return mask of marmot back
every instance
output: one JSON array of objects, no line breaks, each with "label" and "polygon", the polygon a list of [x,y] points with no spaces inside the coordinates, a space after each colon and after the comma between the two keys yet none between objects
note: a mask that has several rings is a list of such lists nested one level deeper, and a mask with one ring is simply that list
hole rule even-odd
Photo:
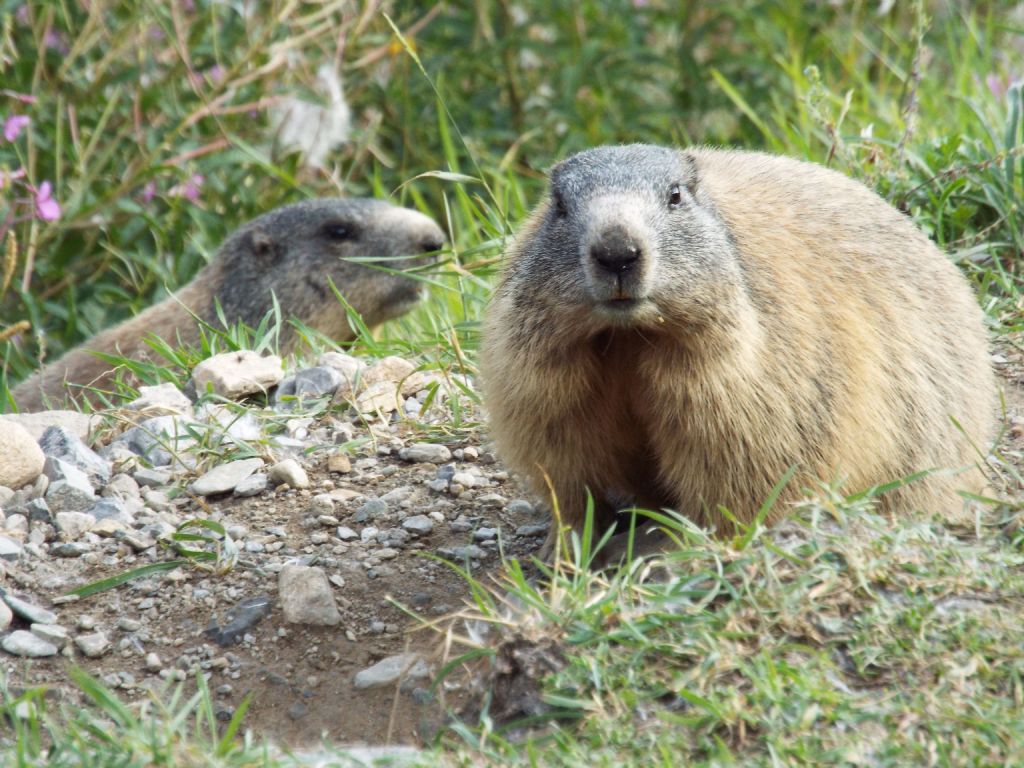
[{"label": "marmot back", "polygon": [[[20,410],[29,411],[89,397],[84,388],[109,388],[113,380],[112,367],[92,353],[97,352],[142,360],[149,352],[143,338],[153,334],[169,342],[197,343],[199,335],[193,314],[210,324],[219,325],[216,312],[218,301],[229,324],[242,321],[254,328],[278,300],[283,319],[296,318],[305,325],[339,342],[353,338],[345,308],[332,293],[331,282],[370,328],[410,310],[422,297],[422,284],[399,272],[422,261],[411,257],[443,248],[445,234],[429,216],[379,200],[365,199],[313,199],[275,209],[240,227],[225,241],[212,261],[175,294],[131,319],[90,339],[17,386],[12,394]],[[282,352],[290,352],[298,338],[294,328],[288,323],[281,330]],[[364,262],[380,257],[378,268]]]},{"label": "marmot back", "polygon": [[799,470],[773,509],[777,515],[813,481],[841,479],[848,493],[897,480],[922,470],[948,469],[883,495],[891,511],[960,509],[958,489],[979,490],[985,480],[977,465],[989,447],[995,393],[982,314],[964,276],[908,219],[860,184],[821,166],[757,153],[635,145],[588,150],[561,163],[552,173],[549,197],[534,211],[507,256],[504,276],[487,314],[482,354],[484,393],[499,454],[545,497],[549,475],[566,524],[581,530],[588,488],[606,525],[623,505],[675,509],[704,525],[731,529],[719,506],[748,522],[790,466]]}]

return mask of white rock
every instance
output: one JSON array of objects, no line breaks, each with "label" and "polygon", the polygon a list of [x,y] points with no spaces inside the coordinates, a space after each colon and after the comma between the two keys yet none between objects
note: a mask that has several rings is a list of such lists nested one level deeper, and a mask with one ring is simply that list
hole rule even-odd
[{"label": "white rock", "polygon": [[356,399],[355,406],[361,413],[370,413],[379,412],[383,414],[388,414],[397,410],[403,405],[395,382],[389,381],[378,381],[368,386]]},{"label": "white rock", "polygon": [[6,420],[0,423],[0,485],[16,489],[33,482],[42,473],[45,457],[37,442],[22,425]]},{"label": "white rock", "polygon": [[99,422],[97,416],[69,410],[51,410],[34,413],[25,413],[0,415],[0,431],[2,433],[5,421],[20,424],[32,437],[37,442],[48,427],[55,426],[62,426],[81,440],[85,440],[88,436],[92,425]]},{"label": "white rock", "polygon": [[22,550],[21,544],[7,536],[0,535],[0,559],[8,561],[15,561],[21,556]]},{"label": "white rock", "polygon": [[75,638],[74,643],[85,656],[89,658],[97,658],[102,656],[110,650],[111,644],[106,634],[101,631],[86,635],[80,635]]},{"label": "white rock", "polygon": [[59,649],[54,645],[39,638],[27,630],[17,630],[4,637],[0,644],[4,651],[20,657],[47,657],[56,655]]},{"label": "white rock", "polygon": [[279,575],[278,590],[279,599],[284,617],[287,622],[320,626],[336,626],[341,620],[335,602],[333,592],[322,568],[289,564],[283,567]]},{"label": "white rock", "polygon": [[0,632],[7,630],[13,619],[13,613],[8,605],[4,602],[0,600]]},{"label": "white rock", "polygon": [[356,674],[354,684],[356,689],[367,689],[380,687],[392,684],[403,678],[419,679],[429,675],[429,669],[426,663],[418,653],[411,652],[388,657],[365,669]]},{"label": "white rock", "polygon": [[406,461],[417,463],[428,462],[438,464],[443,464],[451,460],[451,451],[445,446],[440,444],[426,443],[415,443],[399,451],[399,457]]},{"label": "white rock", "polygon": [[57,622],[57,616],[52,612],[16,597],[8,592],[2,594],[2,599],[12,610],[17,615],[33,623],[49,624],[53,624]]},{"label": "white rock", "polygon": [[192,483],[189,488],[191,492],[197,495],[208,496],[233,491],[238,484],[264,466],[261,458],[249,458],[230,462],[216,466]]},{"label": "white rock", "polygon": [[111,462],[101,457],[74,434],[63,426],[51,426],[46,429],[37,443],[46,456],[59,459],[73,465],[88,475],[94,487],[99,489],[109,481],[112,471]]},{"label": "white rock", "polygon": [[267,489],[269,483],[267,474],[263,473],[254,473],[237,484],[234,489],[234,495],[240,497],[249,497],[258,495]]},{"label": "white rock", "polygon": [[284,378],[281,359],[274,355],[263,357],[251,350],[240,350],[233,352],[218,354],[198,364],[193,371],[193,377],[197,393],[204,394],[209,385],[215,393],[227,398],[238,398],[260,392],[265,392]]},{"label": "white rock", "polygon": [[139,386],[139,397],[127,404],[127,408],[139,411],[145,411],[154,415],[169,414],[190,415],[192,411],[191,401],[172,383],[168,382],[155,386]]},{"label": "white rock", "polygon": [[33,623],[29,629],[35,636],[44,641],[53,644],[59,649],[63,648],[67,643],[69,639],[69,634],[66,628],[57,624],[45,624]]},{"label": "white rock", "polygon": [[96,523],[96,519],[93,515],[81,512],[58,512],[55,517],[55,522],[57,530],[61,532],[65,540],[77,540],[84,534],[92,529]]},{"label": "white rock", "polygon": [[363,383],[368,386],[385,381],[397,384],[411,375],[415,370],[415,366],[405,359],[395,356],[390,356],[382,359],[370,366],[362,376]]},{"label": "white rock", "polygon": [[366,369],[366,365],[357,359],[347,354],[336,352],[326,352],[320,356],[317,362],[319,366],[328,366],[334,369],[341,374],[350,389],[354,385],[356,378]]},{"label": "white rock", "polygon": [[287,484],[294,488],[308,488],[310,484],[309,478],[307,473],[295,459],[286,459],[273,465],[270,469],[268,475],[269,480],[273,485]]}]

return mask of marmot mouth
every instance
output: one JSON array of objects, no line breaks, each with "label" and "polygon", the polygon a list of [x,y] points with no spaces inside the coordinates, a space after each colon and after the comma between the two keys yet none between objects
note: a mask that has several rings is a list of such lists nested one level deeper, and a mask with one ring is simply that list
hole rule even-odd
[{"label": "marmot mouth", "polygon": [[648,298],[617,298],[598,301],[593,304],[593,312],[598,316],[617,324],[638,325],[656,321],[659,314],[656,304]]}]

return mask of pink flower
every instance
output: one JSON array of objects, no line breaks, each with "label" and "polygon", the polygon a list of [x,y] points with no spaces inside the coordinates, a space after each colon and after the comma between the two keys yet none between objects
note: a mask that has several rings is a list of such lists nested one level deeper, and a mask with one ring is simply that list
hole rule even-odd
[{"label": "pink flower", "polygon": [[35,201],[36,214],[41,220],[51,222],[59,218],[61,214],[61,210],[59,205],[51,196],[52,187],[49,181],[44,181],[35,194]]},{"label": "pink flower", "polygon": [[30,122],[30,117],[23,115],[11,115],[4,121],[4,137],[7,141],[12,142],[16,140],[23,130]]},{"label": "pink flower", "polygon": [[182,197],[193,203],[197,203],[200,195],[200,188],[204,181],[204,177],[200,174],[194,174],[185,182],[174,186],[167,192],[168,196],[175,197]]},{"label": "pink flower", "polygon": [[140,194],[140,198],[143,203],[148,203],[152,201],[156,194],[157,190],[157,185],[155,180],[150,180],[143,187]]},{"label": "pink flower", "polygon": [[1001,100],[1005,96],[1007,89],[1007,83],[1006,79],[995,73],[989,73],[986,77],[986,83],[991,93],[997,100]]}]

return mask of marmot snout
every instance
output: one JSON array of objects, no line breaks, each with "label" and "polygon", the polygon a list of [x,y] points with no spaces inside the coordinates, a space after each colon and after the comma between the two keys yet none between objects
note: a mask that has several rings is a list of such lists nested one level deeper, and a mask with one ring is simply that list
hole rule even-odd
[{"label": "marmot snout", "polygon": [[909,220],[859,183],[817,165],[756,153],[632,145],[591,149],[565,161],[552,172],[549,197],[535,211],[507,255],[504,275],[487,314],[482,355],[484,393],[499,454],[546,496],[550,476],[566,524],[580,530],[589,490],[606,526],[623,505],[673,509],[721,531],[731,527],[720,506],[748,522],[790,466],[799,470],[774,508],[776,516],[814,480],[841,480],[848,491],[867,489],[924,470],[943,470],[883,496],[890,510],[950,510],[961,505],[956,489],[978,490],[983,483],[978,451],[988,450],[995,392],[981,312],[964,277]]}]

